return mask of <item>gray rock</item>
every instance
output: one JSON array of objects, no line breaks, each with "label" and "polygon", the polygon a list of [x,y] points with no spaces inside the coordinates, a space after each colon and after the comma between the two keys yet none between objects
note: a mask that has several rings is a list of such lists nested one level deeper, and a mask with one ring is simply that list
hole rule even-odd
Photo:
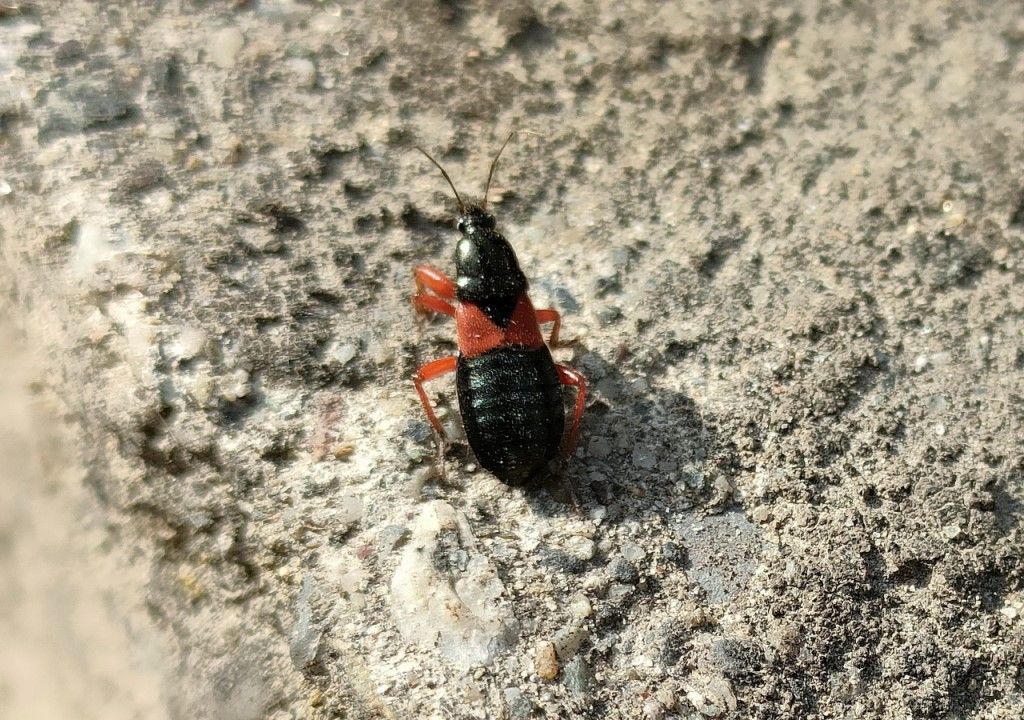
[{"label": "gray rock", "polygon": [[558,659],[563,662],[575,656],[581,646],[586,640],[589,634],[589,630],[585,627],[580,625],[570,625],[557,631],[552,639]]},{"label": "gray rock", "polygon": [[383,553],[391,552],[401,546],[407,539],[410,533],[409,529],[403,526],[397,525],[388,525],[379,531],[377,535],[376,542],[378,550]]},{"label": "gray rock", "polygon": [[80,62],[86,57],[85,49],[79,41],[73,39],[65,42],[58,46],[54,55],[54,60],[57,65],[63,67],[71,66]]},{"label": "gray rock", "polygon": [[621,605],[634,593],[635,589],[633,585],[620,583],[612,583],[608,588],[606,599],[612,607]]},{"label": "gray rock", "polygon": [[312,575],[305,575],[295,605],[295,621],[289,641],[289,649],[292,660],[297,669],[303,669],[314,661],[318,653],[324,630],[322,624],[314,621],[312,601],[316,588]]},{"label": "gray rock", "polygon": [[607,570],[610,577],[617,582],[625,584],[634,584],[638,582],[640,576],[636,568],[628,561],[622,557],[617,557],[609,563]]},{"label": "gray rock", "polygon": [[632,460],[634,465],[639,468],[645,470],[650,470],[657,466],[657,455],[651,448],[642,446],[637,446],[632,453]]},{"label": "gray rock", "polygon": [[535,705],[519,688],[509,687],[504,690],[504,696],[508,720],[525,720],[531,716],[535,709]]},{"label": "gray rock", "polygon": [[39,141],[45,142],[55,138],[97,128],[131,118],[136,111],[127,90],[114,80],[88,77],[71,81],[65,87],[53,92],[46,104],[39,129]]},{"label": "gray rock", "polygon": [[563,682],[569,690],[578,695],[584,695],[590,692],[595,686],[595,677],[593,671],[587,663],[581,656],[577,656],[568,661],[563,667]]}]

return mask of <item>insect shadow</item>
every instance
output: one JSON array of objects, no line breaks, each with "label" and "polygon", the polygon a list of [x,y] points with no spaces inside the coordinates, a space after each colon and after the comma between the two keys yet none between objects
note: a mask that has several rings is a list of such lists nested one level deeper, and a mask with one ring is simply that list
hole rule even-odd
[{"label": "insect shadow", "polygon": [[618,363],[595,351],[578,346],[576,363],[587,377],[591,394],[582,424],[579,447],[570,461],[541,485],[547,492],[531,492],[528,496],[533,511],[549,515],[573,512],[567,484],[576,490],[582,511],[610,523],[668,515],[691,508],[729,501],[718,488],[726,486],[718,480],[734,472],[735,458],[731,445],[720,443],[716,420],[701,410],[686,392],[663,389],[656,381],[667,367],[662,359],[647,364],[625,358]]}]

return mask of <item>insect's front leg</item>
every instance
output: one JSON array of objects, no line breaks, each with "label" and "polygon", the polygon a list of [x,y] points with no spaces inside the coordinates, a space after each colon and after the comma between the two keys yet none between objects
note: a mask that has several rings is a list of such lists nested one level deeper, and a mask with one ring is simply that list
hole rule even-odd
[{"label": "insect's front leg", "polygon": [[456,287],[454,282],[441,271],[429,265],[420,265],[415,268],[414,275],[417,291],[412,300],[417,312],[424,313],[432,312],[454,317],[456,311],[452,302],[456,297]]}]

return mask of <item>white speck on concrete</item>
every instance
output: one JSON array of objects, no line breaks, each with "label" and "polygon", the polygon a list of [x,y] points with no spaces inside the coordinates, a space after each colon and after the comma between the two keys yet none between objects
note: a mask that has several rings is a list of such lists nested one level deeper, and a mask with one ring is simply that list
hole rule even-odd
[{"label": "white speck on concrete", "polygon": [[215,32],[211,38],[208,48],[210,60],[219,67],[225,69],[231,68],[236,64],[238,56],[245,42],[245,37],[241,30],[235,27],[228,27]]}]

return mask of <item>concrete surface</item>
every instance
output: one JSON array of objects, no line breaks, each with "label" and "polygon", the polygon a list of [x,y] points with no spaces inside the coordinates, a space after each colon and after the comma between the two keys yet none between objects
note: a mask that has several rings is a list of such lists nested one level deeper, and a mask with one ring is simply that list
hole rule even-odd
[{"label": "concrete surface", "polygon": [[[0,715],[47,709],[24,698],[32,682],[51,697],[78,664],[80,717],[199,718],[1020,718],[1024,704],[1024,579],[1022,561],[1024,342],[1024,18],[1017,3],[957,2],[384,2],[24,2],[0,1],[0,306],[32,361],[10,372],[10,408],[47,398],[46,421],[15,423],[8,442],[53,465],[7,462],[0,576],[30,599],[4,599],[2,622],[25,638],[38,628],[102,628],[43,598],[63,592],[131,625],[109,621],[110,655],[74,654],[89,637],[35,658],[31,640],[0,652]],[[567,478],[580,488],[582,512],[566,505],[560,484],[524,494],[477,470],[465,445],[450,449],[445,483],[432,476],[433,446],[409,380],[417,364],[454,351],[449,322],[416,322],[408,302],[415,263],[451,264],[454,201],[439,175],[412,147],[430,148],[468,197],[480,192],[489,162],[510,127],[525,131],[505,151],[491,197],[501,227],[516,247],[538,304],[562,308],[567,345],[555,353],[587,374],[594,392]],[[60,589],[49,574],[61,564],[101,568]],[[430,388],[453,431],[458,427],[451,385]],[[422,596],[445,599],[427,608],[435,633],[407,604]]]}]

